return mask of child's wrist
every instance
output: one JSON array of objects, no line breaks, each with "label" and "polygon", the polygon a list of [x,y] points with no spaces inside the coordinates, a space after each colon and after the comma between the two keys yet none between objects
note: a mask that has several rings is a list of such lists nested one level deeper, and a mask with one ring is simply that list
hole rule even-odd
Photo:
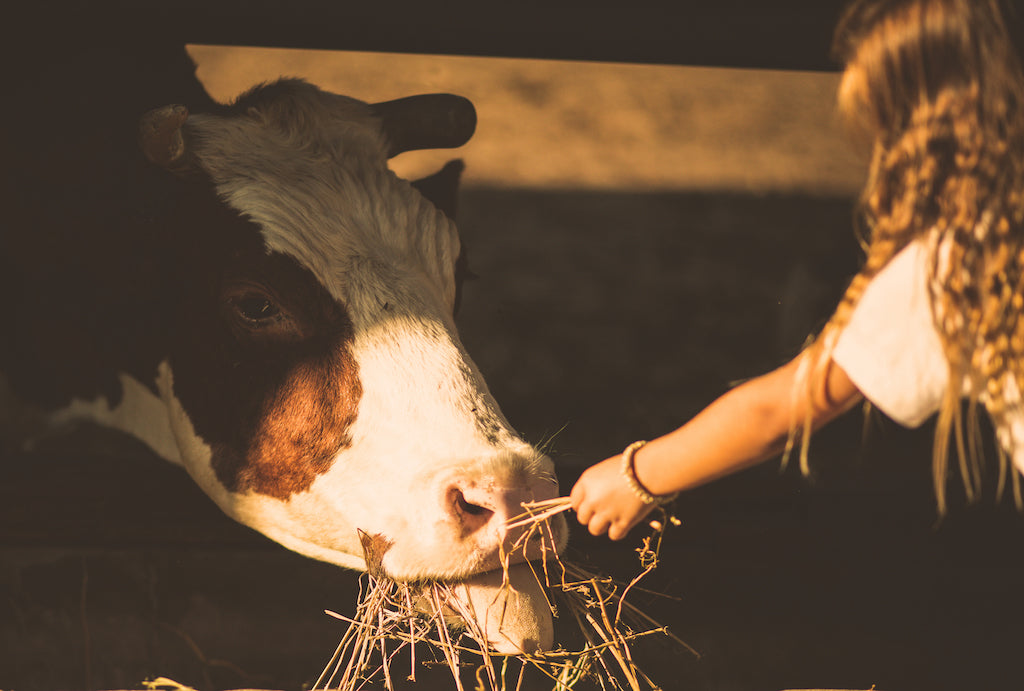
[{"label": "child's wrist", "polygon": [[653,494],[640,480],[637,476],[635,466],[635,453],[648,442],[640,439],[626,447],[622,454],[622,472],[627,484],[636,496],[646,505],[663,505],[676,499],[678,492],[662,495]]}]

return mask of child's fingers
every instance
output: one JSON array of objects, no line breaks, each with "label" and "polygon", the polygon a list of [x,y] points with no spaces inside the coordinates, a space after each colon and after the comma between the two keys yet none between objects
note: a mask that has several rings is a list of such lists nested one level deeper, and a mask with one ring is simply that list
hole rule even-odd
[{"label": "child's fingers", "polygon": [[613,523],[608,530],[608,535],[609,539],[616,541],[620,540],[627,535],[631,526],[627,525],[624,526],[620,523]]},{"label": "child's fingers", "polygon": [[607,532],[612,522],[603,516],[599,515],[591,519],[588,524],[588,531],[595,536],[599,536]]},{"label": "child's fingers", "polygon": [[584,496],[584,491],[581,483],[577,482],[571,490],[569,495],[570,503],[573,509],[574,510],[578,511],[583,500]]}]

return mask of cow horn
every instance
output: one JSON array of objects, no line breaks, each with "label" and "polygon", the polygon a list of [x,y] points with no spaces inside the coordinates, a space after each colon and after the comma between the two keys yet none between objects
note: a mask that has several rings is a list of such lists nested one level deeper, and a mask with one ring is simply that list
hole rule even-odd
[{"label": "cow horn", "polygon": [[139,131],[140,144],[144,154],[149,161],[166,168],[174,168],[183,161],[186,149],[181,130],[188,116],[188,109],[182,105],[169,105],[147,112],[141,119]]},{"label": "cow horn", "polygon": [[454,148],[464,145],[473,134],[476,126],[476,113],[473,104],[466,98],[451,94],[424,94],[375,104],[371,107],[381,119],[389,142],[389,158],[406,151],[437,148]]}]

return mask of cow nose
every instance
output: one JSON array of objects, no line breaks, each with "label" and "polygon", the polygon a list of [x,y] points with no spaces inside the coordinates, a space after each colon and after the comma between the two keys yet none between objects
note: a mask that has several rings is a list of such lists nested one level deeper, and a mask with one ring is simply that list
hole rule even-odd
[{"label": "cow nose", "polygon": [[449,512],[456,520],[463,536],[472,534],[492,522],[496,513],[496,509],[493,492],[471,488],[452,486],[447,491],[447,498],[446,505]]},{"label": "cow nose", "polygon": [[525,524],[510,527],[510,520],[520,516],[525,512],[524,503],[549,499],[558,494],[557,483],[544,477],[526,479],[523,483],[493,483],[452,478],[442,485],[446,528],[457,546],[472,551],[474,561],[480,569],[495,568],[505,563],[512,564],[526,560],[539,558],[549,549],[560,550],[564,545],[567,530],[563,516],[556,516],[548,520],[545,528],[538,530],[536,525]]}]

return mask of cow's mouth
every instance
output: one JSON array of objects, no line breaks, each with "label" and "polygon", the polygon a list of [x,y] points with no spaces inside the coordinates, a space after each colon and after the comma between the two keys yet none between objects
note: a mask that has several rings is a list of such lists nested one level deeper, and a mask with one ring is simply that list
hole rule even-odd
[{"label": "cow's mouth", "polygon": [[508,567],[507,571],[499,569],[474,576],[453,586],[453,592],[460,601],[460,610],[468,612],[475,621],[474,630],[480,634],[490,648],[502,654],[531,654],[551,649],[553,642],[553,620],[548,600],[530,565],[525,562]]},{"label": "cow's mouth", "polygon": [[[530,564],[524,562],[488,571],[449,584],[453,595],[459,601],[447,603],[443,615],[459,612],[461,617],[473,620],[465,622],[467,629],[482,638],[489,647],[501,654],[530,654],[550,649],[553,644],[553,619],[548,600]],[[359,530],[368,572],[376,578],[389,578],[382,564],[383,557],[394,543],[382,534],[371,535]],[[437,614],[431,611],[434,605],[423,601],[422,606],[427,614]]]}]

